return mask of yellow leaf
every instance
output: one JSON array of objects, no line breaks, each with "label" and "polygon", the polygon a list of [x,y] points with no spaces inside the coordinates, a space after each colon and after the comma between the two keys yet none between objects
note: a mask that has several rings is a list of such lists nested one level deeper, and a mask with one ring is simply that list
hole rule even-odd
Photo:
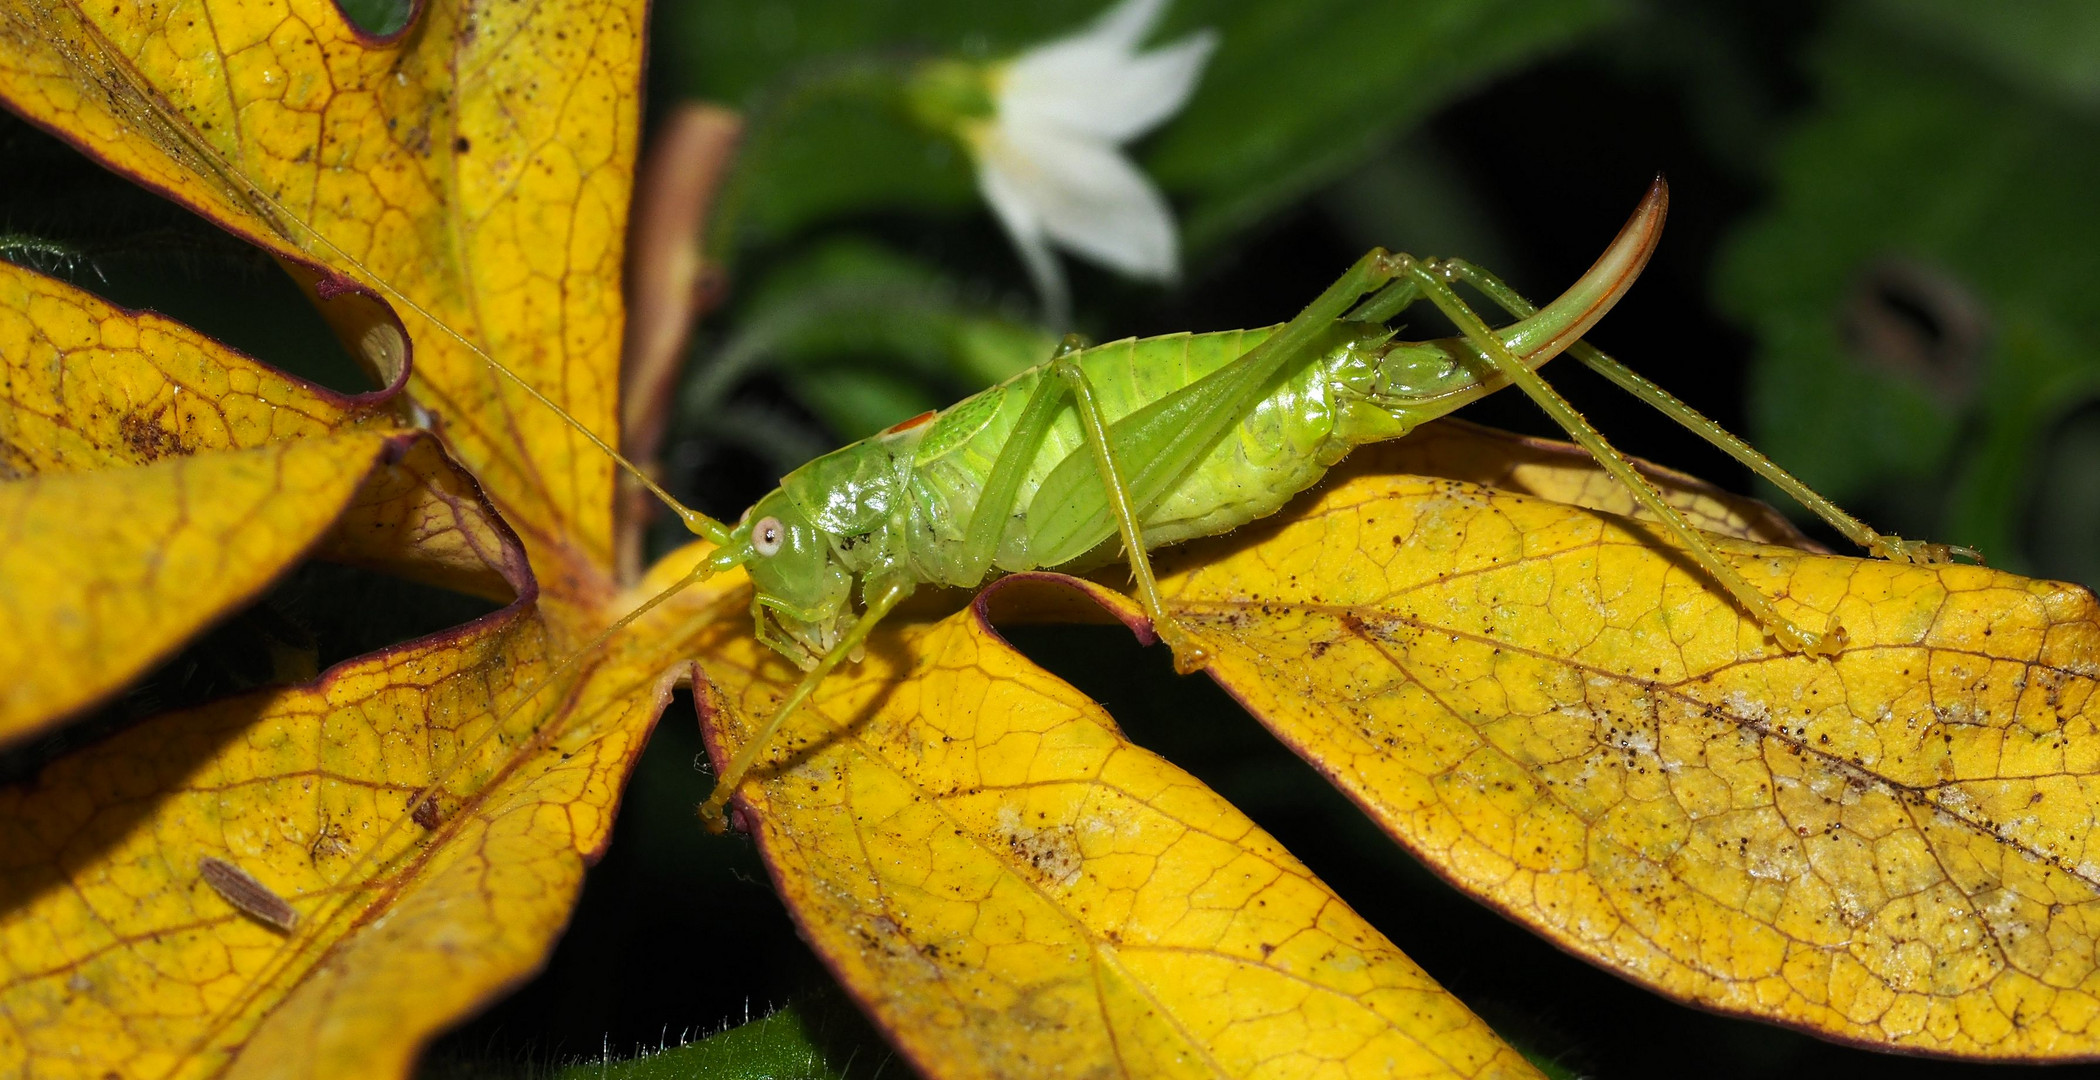
[{"label": "yellow leaf", "polygon": [[361,36],[332,3],[211,0],[175,10],[140,4],[49,2],[0,6],[0,100],[107,163],[286,259],[314,267],[326,296],[359,282],[395,300],[416,348],[413,394],[444,421],[447,444],[523,534],[534,554],[578,575],[608,565],[611,464],[555,415],[502,380],[444,329],[463,333],[535,385],[558,392],[564,407],[595,432],[613,430],[620,336],[619,266],[635,145],[642,1],[481,6],[425,5],[414,30],[381,42]]},{"label": "yellow leaf", "polygon": [[378,399],[346,399],[290,379],[157,316],[122,311],[61,283],[0,263],[0,368],[11,402],[0,414],[0,484],[0,580],[8,584],[0,612],[0,740],[21,737],[120,688],[193,634],[263,588],[328,531],[390,446],[415,439],[394,430]]},{"label": "yellow leaf", "polygon": [[[879,629],[862,665],[827,681],[780,744],[784,761],[741,803],[781,892],[812,944],[901,1050],[929,1075],[1358,1076],[1537,1076],[1531,1066],[1249,820],[1186,773],[1126,740],[1102,708],[1013,652],[986,621],[986,600],[1031,579],[1009,578],[945,621]],[[720,621],[697,641],[717,704],[704,719],[717,760],[745,734],[747,718],[768,716],[800,674],[738,627]]]},{"label": "yellow leaf", "polygon": [[123,685],[227,609],[251,597],[308,549],[355,493],[388,442],[384,432],[356,432],[283,442],[251,450],[185,457],[138,469],[37,477],[0,484],[0,522],[6,522],[6,541],[0,545],[0,580],[6,581],[9,599],[0,609],[0,737],[18,736],[98,699]]},{"label": "yellow leaf", "polygon": [[8,407],[0,412],[0,478],[134,467],[204,451],[253,449],[284,440],[321,435],[360,425],[382,431],[394,428],[385,393],[349,398],[311,385],[244,356],[162,316],[120,309],[70,285],[0,262],[0,374],[8,390]]},{"label": "yellow leaf", "polygon": [[325,541],[322,553],[333,561],[373,568],[405,578],[502,602],[517,598],[517,584],[531,579],[523,554],[508,526],[491,512],[470,480],[465,479],[432,439],[419,439],[367,480]]},{"label": "yellow leaf", "polygon": [[[623,637],[573,676],[552,669],[549,628],[524,602],[465,627],[341,665],[312,685],[263,692],[156,718],[51,765],[32,782],[0,791],[0,997],[7,1005],[0,1051],[12,1071],[44,1077],[399,1076],[428,1036],[535,964],[567,918],[585,863],[604,849],[619,788],[672,687],[648,633]],[[201,878],[205,857],[231,862],[287,901],[300,917],[288,935],[244,914]],[[409,817],[407,802],[430,783],[442,788],[429,810]]]},{"label": "yellow leaf", "polygon": [[[1358,450],[1352,465],[1354,470],[1441,477],[1645,520],[1653,518],[1624,485],[1599,468],[1587,451],[1571,443],[1513,434],[1446,417],[1423,425],[1403,439]],[[1824,550],[1804,537],[1785,517],[1760,500],[1730,494],[1698,478],[1636,458],[1633,464],[1692,526],[1711,533],[1808,550]]]},{"label": "yellow leaf", "polygon": [[[610,462],[558,417],[501,379],[449,330],[462,331],[595,429],[612,434],[621,319],[618,271],[635,138],[641,2],[431,7],[413,30],[387,42],[358,37],[333,4],[211,2],[173,11],[145,6],[44,3],[0,6],[0,100],[103,160],[282,257],[354,352],[388,378],[398,371],[472,481],[425,444],[392,440],[385,467],[306,523],[323,554],[519,603],[477,624],[335,667],[314,683],[159,719],[49,765],[30,785],[9,791],[6,898],[0,905],[0,999],[13,1024],[0,1039],[0,1067],[90,1075],[380,1075],[404,1071],[422,1041],[535,966],[566,918],[585,864],[603,849],[615,797],[661,706],[677,641],[643,634],[585,648],[623,609],[609,577]],[[235,910],[198,875],[206,857],[239,867],[288,899],[301,916],[286,938]],[[265,404],[238,437],[277,438],[309,412],[294,383],[250,363],[230,390]],[[151,410],[151,380],[74,368],[65,388],[206,428],[211,417]],[[31,458],[76,460],[70,433],[15,409],[6,416]],[[442,789],[430,811],[404,816],[413,792],[430,783]],[[480,500],[484,488],[525,536],[528,552]],[[383,393],[344,406],[356,414],[391,406]]]},{"label": "yellow leaf", "polygon": [[1375,454],[1346,464],[1314,503],[1252,531],[1179,549],[1161,585],[1173,613],[1213,657],[1208,671],[1409,848],[1458,885],[1572,951],[1685,1001],[1887,1047],[1988,1058],[2074,1058],[2100,1053],[2100,869],[2086,847],[2100,807],[2100,613],[2089,590],[1966,566],[1921,567],[1724,540],[1722,550],[1791,616],[1818,627],[1833,613],[1851,638],[1832,660],[1782,652],[1650,529],[1618,517],[1455,481],[1384,473]]}]

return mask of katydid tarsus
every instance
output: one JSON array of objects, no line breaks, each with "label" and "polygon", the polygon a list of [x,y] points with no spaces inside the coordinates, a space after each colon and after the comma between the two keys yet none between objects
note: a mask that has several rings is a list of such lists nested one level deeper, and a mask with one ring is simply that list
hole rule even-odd
[{"label": "katydid tarsus", "polygon": [[[972,587],[1004,572],[1128,560],[1142,607],[1186,674],[1205,660],[1162,605],[1146,553],[1157,546],[1223,532],[1267,515],[1314,483],[1354,445],[1404,436],[1416,426],[1513,382],[1613,474],[1685,549],[1687,555],[1785,650],[1828,655],[1843,645],[1843,628],[1804,629],[1785,617],[1694,529],[1534,369],[1564,350],[1757,471],[1875,555],[1921,562],[1944,562],[1966,550],[1882,536],[1837,509],[1740,440],[1580,339],[1631,286],[1659,241],[1669,190],[1659,177],[1602,256],[1566,293],[1541,310],[1471,263],[1373,250],[1288,323],[1265,329],[1126,340],[1088,348],[1071,339],[1046,362],[940,412],[917,417],[798,468],[732,526],[684,506],[551,400],[468,339],[431,320],[617,461],[715,548],[690,574],[640,605],[529,688],[527,699],[615,633],[683,588],[739,565],[752,577],[755,629],[763,641],[806,670],[801,681],[726,763],[700,813],[712,828],[722,829],[726,804],[768,749],[778,728],[835,667],[855,654],[882,619],[919,586]],[[1453,338],[1402,342],[1385,323],[1425,299],[1461,331]],[[1453,288],[1462,282],[1517,319],[1493,330]],[[449,766],[407,805],[404,821],[446,783]],[[374,279],[382,293],[428,317],[413,300]],[[360,270],[355,260],[318,235],[316,241]]]}]

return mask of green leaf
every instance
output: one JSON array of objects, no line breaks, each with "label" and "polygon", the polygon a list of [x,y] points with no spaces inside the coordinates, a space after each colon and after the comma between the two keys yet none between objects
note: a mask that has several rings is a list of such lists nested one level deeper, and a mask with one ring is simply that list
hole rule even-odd
[{"label": "green leaf", "polygon": [[900,58],[948,55],[985,59],[1014,53],[1032,43],[1076,29],[1108,5],[1102,0],[1042,0],[1026,4],[990,4],[968,0],[807,0],[794,4],[758,4],[731,0],[664,5],[653,44],[669,64],[680,89],[690,95],[750,108],[773,86],[782,72],[819,71],[879,53]]},{"label": "green leaf", "polygon": [[735,385],[759,371],[779,371],[797,396],[843,438],[860,439],[919,412],[942,406],[1048,358],[1057,339],[1024,318],[972,299],[935,268],[867,242],[848,239],[833,242],[768,274],[735,320],[738,331],[713,350],[685,392],[683,415],[695,428],[713,427]]},{"label": "green leaf", "polygon": [[998,57],[1084,24],[1102,5],[1096,0],[1055,0],[1026,4],[986,4],[956,0],[823,0],[794,4],[721,1],[659,5],[652,48],[681,93],[746,109],[750,130],[717,218],[729,224],[712,238],[718,253],[780,241],[819,221],[877,208],[959,213],[973,211],[979,203],[970,166],[959,147],[910,121],[900,91],[914,61],[935,56]]},{"label": "green leaf", "polygon": [[[582,1061],[555,1073],[555,1080],[840,1080],[877,1075],[889,1053],[844,1002],[831,995],[812,1002],[800,1002],[756,1020],[694,1042],[624,1060]],[[840,1030],[857,1040],[843,1055],[835,1044]],[[890,1061],[892,1075],[905,1075]]]},{"label": "green leaf", "polygon": [[339,0],[339,6],[346,16],[362,30],[375,36],[386,36],[397,32],[405,26],[416,8],[411,0]]},{"label": "green leaf", "polygon": [[747,137],[728,180],[709,243],[717,258],[733,260],[741,250],[791,239],[801,230],[828,219],[875,209],[957,213],[977,205],[970,165],[959,147],[920,128],[909,118],[902,93],[904,68],[894,65],[854,62],[827,69],[791,73],[773,93],[760,99],[751,110]]},{"label": "green leaf", "polygon": [[1186,246],[1193,251],[1211,246],[1340,176],[1394,137],[1458,95],[1603,23],[1616,9],[1605,0],[1426,0],[1401,7],[1333,0],[1272,4],[1246,0],[1177,3],[1163,37],[1199,26],[1217,26],[1222,42],[1187,110],[1156,137],[1142,160],[1162,186],[1186,205],[1183,222]]},{"label": "green leaf", "polygon": [[[1882,22],[1856,12],[1841,15],[1812,53],[1820,104],[1781,145],[1773,205],[1732,239],[1723,257],[1718,299],[1759,338],[1750,408],[1759,445],[1827,494],[1878,515],[1888,525],[1979,548],[1996,563],[2027,566],[2018,524],[2035,498],[2027,480],[2042,435],[2100,387],[2100,305],[2090,285],[2100,278],[2100,226],[2091,203],[2100,186],[2100,145],[2091,118],[2041,100]],[[2100,38],[2080,46],[2100,56]]]},{"label": "green leaf", "polygon": [[1960,53],[1997,75],[2029,91],[2092,111],[2100,111],[2100,53],[2094,48],[2100,40],[2100,7],[2087,0],[2028,0],[2007,4],[1977,4],[1969,0],[1875,0],[1874,6],[1891,24],[1904,26],[1948,51]]},{"label": "green leaf", "polygon": [[2037,490],[2047,493],[2045,499],[2037,500],[2029,517],[2031,556],[2047,573],[2090,584],[2100,583],[2100,481],[2100,407],[2089,404],[2055,427],[2047,438],[2034,475]]}]

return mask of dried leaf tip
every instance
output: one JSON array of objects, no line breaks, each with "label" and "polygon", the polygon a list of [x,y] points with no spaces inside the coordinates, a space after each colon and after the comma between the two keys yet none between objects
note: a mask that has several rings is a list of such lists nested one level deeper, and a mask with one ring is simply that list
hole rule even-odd
[{"label": "dried leaf tip", "polygon": [[199,875],[220,897],[245,914],[282,932],[290,933],[297,924],[298,912],[282,897],[237,865],[212,856],[204,856],[199,859]]}]

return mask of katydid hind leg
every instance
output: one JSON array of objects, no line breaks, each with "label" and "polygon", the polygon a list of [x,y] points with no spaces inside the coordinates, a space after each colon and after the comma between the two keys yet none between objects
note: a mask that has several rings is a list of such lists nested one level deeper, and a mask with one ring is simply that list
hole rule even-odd
[{"label": "katydid hind leg", "polygon": [[[1791,474],[1746,441],[1588,342],[1579,342],[1568,350],[1583,364],[1760,475],[1860,547],[1879,557],[1922,564],[1949,563],[1959,556],[1982,563],[1981,555],[1970,549],[1946,544],[1911,540],[1879,533]],[[1515,318],[1531,317],[1537,307],[1490,272],[1462,260],[1446,260],[1442,265],[1454,277],[1469,284]]]},{"label": "katydid hind leg", "polygon": [[1440,267],[1416,262],[1405,269],[1422,283],[1424,292],[1504,377],[1520,389],[1643,505],[1687,550],[1689,555],[1787,650],[1827,655],[1842,647],[1844,634],[1834,621],[1823,634],[1805,630],[1781,614],[1770,599],[1757,590],[1664,500],[1659,492],[1574,409],[1560,394],[1520,360],[1451,287]]},{"label": "katydid hind leg", "polygon": [[[1371,315],[1389,316],[1420,294],[1421,284],[1401,284],[1400,268],[1418,265],[1412,257],[1379,250],[1370,252],[1295,317],[1237,360],[1118,420],[1111,427],[1112,442],[1129,466],[1124,477],[1139,519],[1149,515],[1188,471],[1260,401],[1272,381],[1292,364],[1304,362],[1344,318],[1360,329]],[[1510,350],[1528,358],[1548,357],[1577,339],[1629,288],[1657,244],[1668,201],[1667,186],[1658,179],[1602,256],[1570,289],[1523,326],[1507,329]],[[1035,493],[1035,501],[1063,507],[1068,511],[1031,525],[1030,547],[1046,566],[1074,558],[1115,533],[1116,524],[1090,463],[1073,458],[1054,469]]]}]

